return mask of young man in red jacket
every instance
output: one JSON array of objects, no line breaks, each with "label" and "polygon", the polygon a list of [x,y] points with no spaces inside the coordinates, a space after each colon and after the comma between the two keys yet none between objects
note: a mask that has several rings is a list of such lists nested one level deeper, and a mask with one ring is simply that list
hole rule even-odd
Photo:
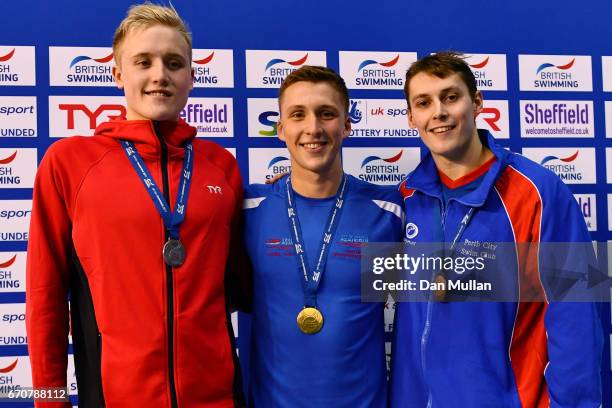
[{"label": "young man in red jacket", "polygon": [[241,404],[239,374],[228,308],[225,283],[236,279],[225,274],[242,202],[242,185],[236,161],[225,149],[211,142],[195,139],[196,129],[179,119],[179,113],[186,103],[193,81],[191,36],[175,9],[147,4],[132,7],[114,35],[113,47],[116,64],[113,71],[118,87],[124,90],[127,102],[127,118],[100,124],[93,137],[72,137],[53,144],[42,159],[35,183],[28,255],[26,301],[27,329],[34,387],[66,387],[69,299],[80,406],[143,407],[233,407]]}]

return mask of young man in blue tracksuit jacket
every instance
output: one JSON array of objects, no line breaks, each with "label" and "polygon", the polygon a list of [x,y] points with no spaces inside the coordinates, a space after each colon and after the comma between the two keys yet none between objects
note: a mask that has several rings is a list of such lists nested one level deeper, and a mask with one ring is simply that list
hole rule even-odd
[{"label": "young man in blue tracksuit jacket", "polygon": [[436,301],[399,303],[396,309],[392,357],[390,403],[394,407],[597,407],[601,404],[601,374],[602,332],[597,309],[592,302],[554,302],[554,288],[542,273],[542,246],[549,242],[590,242],[590,237],[578,206],[570,191],[555,174],[522,156],[500,148],[488,132],[476,130],[475,118],[482,108],[483,101],[470,68],[459,54],[444,52],[428,56],[413,64],[406,74],[405,88],[410,126],[417,128],[430,153],[400,186],[406,212],[406,242],[411,243],[442,241],[481,246],[504,242],[516,244],[516,254],[501,272],[510,290],[518,294],[514,301],[498,302],[464,302]]}]

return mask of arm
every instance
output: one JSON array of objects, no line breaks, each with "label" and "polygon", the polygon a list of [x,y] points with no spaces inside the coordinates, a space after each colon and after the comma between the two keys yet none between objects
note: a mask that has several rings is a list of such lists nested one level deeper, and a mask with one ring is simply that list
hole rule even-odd
[{"label": "arm", "polygon": [[[55,166],[56,159],[51,148],[42,161],[37,174],[34,187],[32,216],[30,226],[26,272],[26,327],[28,339],[28,347],[32,370],[33,387],[65,387],[67,378],[67,352],[69,323],[67,297],[69,286],[69,261],[72,248],[71,239],[71,223],[65,201],[65,197],[60,175]],[[70,406],[70,403],[37,403],[36,406]]]},{"label": "arm", "polygon": [[[601,321],[597,305],[591,302],[572,302],[551,300],[549,296],[550,302],[547,307],[544,319],[547,336],[547,344],[549,363],[545,373],[551,407],[600,407],[602,402],[601,377],[601,364],[603,341]],[[547,242],[581,242],[588,243],[580,248],[590,250],[591,240],[581,212],[569,189],[560,182],[552,186],[553,193],[544,204],[541,241],[545,246]],[[574,253],[565,257],[557,249],[555,257],[557,264],[562,266],[556,270],[575,270],[584,269],[584,259],[577,259]],[[549,294],[552,288],[545,283],[545,289]],[[552,258],[544,256],[544,260]]]}]

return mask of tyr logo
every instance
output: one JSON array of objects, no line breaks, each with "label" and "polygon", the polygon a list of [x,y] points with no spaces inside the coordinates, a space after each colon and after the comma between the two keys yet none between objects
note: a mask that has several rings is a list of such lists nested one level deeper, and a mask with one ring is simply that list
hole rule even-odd
[{"label": "tyr logo", "polygon": [[223,194],[220,186],[208,185],[207,186],[207,187],[210,193],[217,194]]}]

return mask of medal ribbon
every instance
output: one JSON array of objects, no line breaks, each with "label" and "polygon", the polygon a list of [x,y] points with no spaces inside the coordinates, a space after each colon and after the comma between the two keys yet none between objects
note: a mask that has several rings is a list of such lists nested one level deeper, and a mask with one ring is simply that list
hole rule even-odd
[{"label": "medal ribbon", "polygon": [[326,227],[321,242],[317,259],[316,266],[311,275],[308,274],[310,270],[304,244],[295,202],[295,195],[291,183],[291,177],[289,176],[286,181],[287,193],[287,207],[289,222],[294,244],[298,266],[298,270],[301,275],[301,279],[304,293],[304,301],[305,307],[316,307],[316,295],[325,267],[329,250],[333,241],[332,239],[339,223],[341,212],[343,207],[346,188],[348,177],[344,174],[335,202],[330,211]]},{"label": "medal ribbon", "polygon": [[180,184],[177,196],[174,212],[170,213],[169,205],[153,179],[142,158],[131,141],[121,140],[122,146],[130,162],[141,180],[163,220],[165,226],[169,233],[171,239],[179,240],[179,228],[185,217],[186,205],[190,187],[193,164],[193,148],[191,143],[186,145]]}]

